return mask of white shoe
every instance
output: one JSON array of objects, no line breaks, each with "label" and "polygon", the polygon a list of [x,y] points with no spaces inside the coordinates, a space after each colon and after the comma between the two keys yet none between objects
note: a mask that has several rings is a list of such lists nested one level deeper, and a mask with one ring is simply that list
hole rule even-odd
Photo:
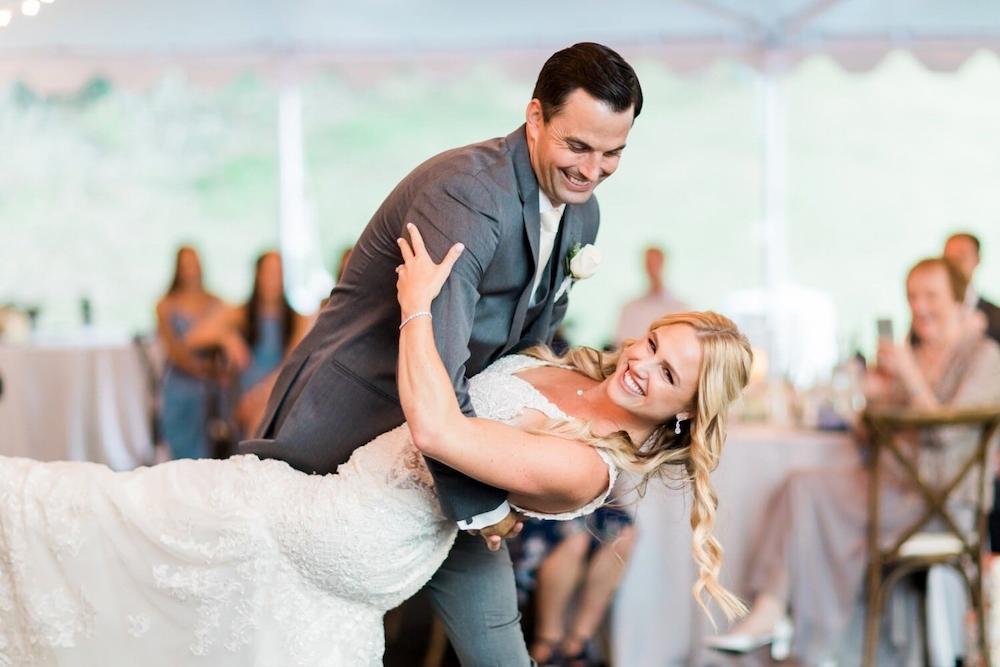
[{"label": "white shoe", "polygon": [[789,658],[793,633],[792,623],[786,616],[777,621],[774,628],[769,632],[757,634],[750,634],[744,633],[720,635],[705,639],[705,645],[710,648],[722,652],[736,654],[744,654],[752,652],[768,645],[771,645],[771,657],[775,660],[784,660]]}]

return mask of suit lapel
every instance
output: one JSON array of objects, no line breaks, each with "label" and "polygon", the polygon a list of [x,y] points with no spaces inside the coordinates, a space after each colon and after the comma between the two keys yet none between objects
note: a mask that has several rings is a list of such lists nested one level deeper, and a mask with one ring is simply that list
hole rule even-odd
[{"label": "suit lapel", "polygon": [[[522,217],[524,230],[530,249],[530,276],[534,276],[537,271],[540,233],[539,192],[538,184],[530,162],[524,124],[505,139],[511,144],[511,157],[522,205]],[[530,277],[520,296],[512,320],[507,342],[507,350],[519,341],[530,301],[533,279]]]},{"label": "suit lapel", "polygon": [[567,205],[561,223],[563,228],[561,242],[556,256],[559,260],[554,272],[555,274],[554,291],[558,291],[563,279],[567,276],[566,259],[570,250],[581,241],[582,232],[576,207]]},{"label": "suit lapel", "polygon": [[[533,275],[537,272],[539,259],[540,231],[540,220],[538,191],[537,186],[534,190],[533,195],[523,202],[522,214],[525,233],[530,246],[531,274]],[[526,293],[530,296],[530,284]]]},{"label": "suit lapel", "polygon": [[556,263],[552,266],[551,284],[546,301],[541,312],[531,327],[532,338],[540,340],[546,337],[551,322],[557,294],[567,274],[566,267],[566,258],[570,249],[580,241],[582,233],[575,207],[567,205],[560,226],[560,242],[558,247],[553,249],[552,261]]}]

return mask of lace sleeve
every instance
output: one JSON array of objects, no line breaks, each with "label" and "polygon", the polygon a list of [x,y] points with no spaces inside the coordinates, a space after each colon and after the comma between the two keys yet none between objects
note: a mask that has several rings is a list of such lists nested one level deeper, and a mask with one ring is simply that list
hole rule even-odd
[{"label": "lace sleeve", "polygon": [[524,509],[511,504],[514,509],[526,517],[545,520],[566,521],[590,514],[602,506],[607,500],[616,483],[619,472],[610,456],[602,450],[596,450],[608,467],[609,478],[607,488],[589,503],[573,511],[556,514],[547,514]]}]

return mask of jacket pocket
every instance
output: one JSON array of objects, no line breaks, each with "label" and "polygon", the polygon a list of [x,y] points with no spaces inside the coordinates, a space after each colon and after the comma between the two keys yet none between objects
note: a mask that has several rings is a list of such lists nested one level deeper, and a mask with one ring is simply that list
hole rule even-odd
[{"label": "jacket pocket", "polygon": [[347,378],[366,389],[375,395],[380,397],[395,406],[399,406],[399,398],[390,394],[381,389],[342,363],[335,359],[331,359],[329,364]]}]

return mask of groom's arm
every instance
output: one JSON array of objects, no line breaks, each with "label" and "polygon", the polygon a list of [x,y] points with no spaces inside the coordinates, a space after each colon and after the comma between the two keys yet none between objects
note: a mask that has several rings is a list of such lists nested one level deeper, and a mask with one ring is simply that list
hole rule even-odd
[{"label": "groom's arm", "polygon": [[[500,239],[493,200],[487,189],[473,176],[463,175],[444,179],[417,195],[403,223],[416,223],[431,257],[438,263],[455,243],[462,243],[467,247],[455,265],[439,296],[433,302],[434,334],[436,346],[453,385],[462,412],[468,417],[476,417],[469,395],[466,365],[470,356],[469,347],[477,304],[480,298],[479,287],[485,270],[491,262]],[[434,478],[443,511],[463,529],[478,529],[498,523],[509,514],[506,491],[484,484],[432,459],[427,459],[428,467]]]}]

